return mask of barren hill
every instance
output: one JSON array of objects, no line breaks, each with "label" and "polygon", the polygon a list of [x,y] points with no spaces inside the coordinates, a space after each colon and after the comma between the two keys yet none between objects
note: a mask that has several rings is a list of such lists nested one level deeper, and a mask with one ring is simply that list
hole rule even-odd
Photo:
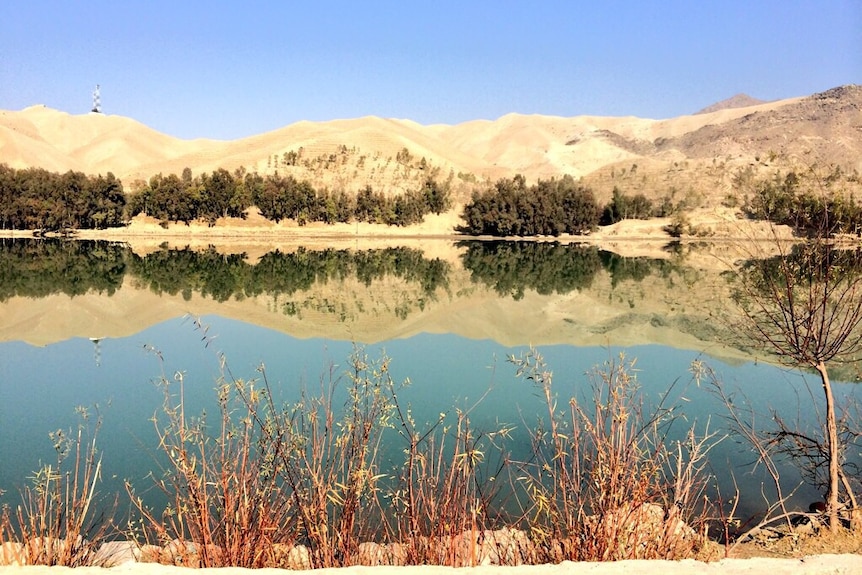
[{"label": "barren hill", "polygon": [[600,198],[609,197],[614,186],[655,197],[673,194],[697,195],[704,204],[730,193],[733,178],[741,169],[805,163],[838,164],[850,171],[862,169],[862,86],[849,85],[806,97],[763,103],[740,97],[709,107],[701,113],[662,120],[627,117],[562,117],[510,114],[493,121],[480,120],[454,125],[421,125],[411,121],[372,117],[316,123],[299,122],[274,131],[234,141],[180,140],[153,130],[129,118],[91,113],[76,116],[37,105],[20,111],[0,111],[0,162],[18,168],[36,166],[55,171],[77,170],[92,174],[112,172],[129,186],[156,173],[180,173],[185,166],[197,173],[219,169],[290,173],[320,185],[353,190],[367,185],[389,192],[410,188],[430,174],[463,185],[521,174],[532,180],[570,174],[593,186]]},{"label": "barren hill", "polygon": [[706,107],[696,113],[699,114],[710,113],[724,109],[728,109],[753,106],[766,103],[765,101],[754,98],[746,94],[741,93]]}]

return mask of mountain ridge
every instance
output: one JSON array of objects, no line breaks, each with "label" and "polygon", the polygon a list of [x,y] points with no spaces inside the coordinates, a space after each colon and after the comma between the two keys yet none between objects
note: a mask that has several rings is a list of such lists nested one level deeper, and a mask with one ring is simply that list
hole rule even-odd
[{"label": "mountain ridge", "polygon": [[[597,187],[597,196],[607,196],[615,185],[657,196],[667,192],[668,173],[686,171],[688,180],[702,178],[719,159],[725,171],[705,185],[707,197],[726,194],[734,171],[760,162],[763,157],[783,159],[784,165],[815,160],[853,170],[862,170],[862,86],[846,85],[808,96],[768,102],[734,96],[694,114],[659,120],[624,117],[507,114],[495,120],[474,120],[453,125],[435,124],[426,126],[409,120],[370,116],[321,122],[300,121],[268,132],[231,141],[205,139],[183,140],[157,131],[128,117],[91,113],[73,115],[42,106],[32,106],[20,111],[0,111],[0,162],[15,168],[39,167],[58,172],[73,170],[94,174],[111,171],[129,187],[158,173],[180,173],[186,166],[197,172],[219,169],[290,173],[321,186],[354,190],[369,185],[386,193],[405,191],[425,177],[452,178],[468,193],[469,184],[522,174],[529,180],[571,175]],[[634,165],[638,178],[618,176],[631,174]]]}]

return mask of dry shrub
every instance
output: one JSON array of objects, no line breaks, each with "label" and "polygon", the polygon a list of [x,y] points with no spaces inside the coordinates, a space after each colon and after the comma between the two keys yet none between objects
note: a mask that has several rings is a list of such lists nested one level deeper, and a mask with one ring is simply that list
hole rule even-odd
[{"label": "dry shrub", "polygon": [[[20,494],[21,502],[14,508],[4,507],[0,516],[0,541],[3,541],[1,558],[4,563],[73,567],[93,564],[97,550],[109,535],[115,506],[103,506],[96,487],[100,479],[102,462],[96,446],[96,439],[101,422],[98,418],[92,426],[87,409],[77,408],[82,421],[76,432],[55,431],[50,434],[57,456],[56,465],[44,465],[32,476],[32,485],[24,487]],[[66,467],[71,460],[71,468]]]},{"label": "dry shrub", "polygon": [[552,385],[552,375],[538,351],[532,350],[520,358],[509,358],[518,368],[518,374],[537,386],[547,408],[547,421],[534,432],[532,460],[520,463],[520,480],[526,494],[529,529],[540,561],[598,561],[632,559],[676,559],[695,555],[703,540],[691,526],[700,527],[704,516],[703,494],[708,478],[704,471],[706,455],[714,435],[698,439],[691,430],[684,441],[668,442],[667,429],[675,417],[674,410],[660,405],[650,414],[646,414],[634,371],[634,363],[621,358],[591,372],[592,399],[585,406],[572,396],[566,410],[559,409]]},{"label": "dry shrub", "polygon": [[[331,369],[328,378],[322,378],[320,393],[315,396],[306,392],[299,403],[278,410],[271,404],[270,418],[258,418],[258,424],[273,441],[282,436],[288,448],[279,452],[279,472],[284,490],[290,495],[298,538],[308,549],[313,568],[350,565],[362,541],[374,539],[381,527],[381,510],[379,482],[386,476],[379,471],[380,446],[383,430],[390,427],[392,404],[389,391],[393,388],[387,356],[372,362],[362,350],[356,349],[350,359],[346,374],[340,376]],[[337,408],[338,397],[344,397],[341,409]],[[336,393],[340,386],[344,387],[340,395]]]},{"label": "dry shrub", "polygon": [[[268,391],[256,382],[234,379],[226,369],[218,384],[219,420],[215,435],[211,435],[205,416],[194,418],[185,415],[183,374],[177,373],[172,383],[164,375],[160,381],[165,393],[161,419],[154,416],[154,422],[167,467],[161,477],[154,477],[155,485],[167,499],[167,507],[160,513],[147,507],[128,482],[127,489],[140,518],[130,524],[130,534],[146,551],[145,560],[190,566],[210,567],[235,566],[251,568],[272,565],[275,544],[293,544],[294,532],[290,502],[281,480],[282,453],[288,449],[285,438],[271,435],[257,425],[261,411],[269,408]],[[172,394],[175,385],[178,395]]]},{"label": "dry shrub", "polygon": [[[377,461],[381,435],[390,413],[388,359],[373,363],[357,350],[344,377],[332,370],[322,379],[318,395],[304,391],[299,402],[279,406],[274,399],[263,367],[260,380],[246,381],[232,377],[222,358],[223,373],[218,384],[220,419],[216,435],[212,435],[204,417],[192,418],[185,415],[182,374],[177,374],[173,383],[162,377],[165,397],[161,420],[155,419],[161,450],[169,463],[162,477],[156,479],[156,486],[168,499],[168,507],[160,513],[146,507],[130,485],[128,489],[141,516],[131,532],[142,547],[148,545],[150,561],[205,567],[233,566],[254,567],[305,565],[316,568],[349,565],[362,540],[373,536],[380,524]],[[341,411],[335,406],[340,397],[345,397]],[[178,388],[178,396],[170,394],[173,384]]]},{"label": "dry shrub", "polygon": [[[399,543],[405,564],[412,565],[428,564],[454,566],[469,566],[481,564],[493,556],[498,564],[518,564],[515,558],[497,549],[496,541],[489,529],[499,522],[498,511],[503,503],[501,489],[504,485],[499,479],[505,475],[509,464],[500,441],[507,438],[511,430],[504,427],[489,433],[473,429],[469,417],[470,410],[455,410],[455,421],[448,424],[446,414],[440,414],[438,421],[423,431],[419,431],[409,409],[403,409],[393,392],[399,432],[407,443],[402,471],[396,477],[395,487],[390,494],[394,528],[389,536]],[[511,544],[507,539],[499,545]]]}]

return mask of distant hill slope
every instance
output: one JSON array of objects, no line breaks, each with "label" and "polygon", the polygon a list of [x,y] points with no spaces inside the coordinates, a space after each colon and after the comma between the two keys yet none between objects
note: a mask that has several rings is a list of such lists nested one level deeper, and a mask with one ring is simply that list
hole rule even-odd
[{"label": "distant hill slope", "polygon": [[570,174],[593,186],[600,198],[609,198],[613,187],[657,197],[675,194],[696,196],[698,203],[710,203],[732,192],[733,182],[740,169],[769,169],[801,163],[838,164],[850,171],[862,169],[862,86],[848,85],[810,96],[765,103],[740,95],[705,109],[701,113],[662,120],[627,117],[561,117],[510,114],[493,121],[480,120],[454,125],[421,125],[411,121],[371,117],[315,123],[302,121],[268,133],[233,141],[182,140],[157,132],[129,118],[91,113],[76,116],[37,105],[20,111],[0,111],[0,162],[18,168],[38,166],[54,171],[77,170],[93,174],[111,171],[129,186],[156,173],[179,173],[188,166],[196,173],[218,169],[289,173],[322,186],[355,190],[367,185],[390,193],[414,187],[426,177],[450,178],[466,194],[474,183],[522,174],[530,181]]},{"label": "distant hill slope", "polygon": [[706,107],[695,113],[698,114],[702,114],[714,112],[726,109],[740,108],[758,105],[767,103],[766,101],[760,100],[743,93],[741,93]]}]

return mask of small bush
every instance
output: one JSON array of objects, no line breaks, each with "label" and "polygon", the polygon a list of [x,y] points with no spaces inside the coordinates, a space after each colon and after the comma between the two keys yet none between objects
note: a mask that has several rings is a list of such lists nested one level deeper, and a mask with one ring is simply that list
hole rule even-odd
[{"label": "small bush", "polygon": [[691,233],[691,226],[685,214],[678,212],[672,217],[671,222],[663,227],[663,230],[672,237],[679,238],[690,233]]},{"label": "small bush", "polygon": [[[182,373],[178,373],[173,383],[163,376],[160,380],[164,393],[162,419],[154,419],[161,449],[169,464],[162,477],[155,477],[155,486],[168,499],[167,507],[161,512],[146,507],[129,483],[127,489],[140,518],[131,525],[130,536],[143,547],[155,545],[162,549],[151,560],[203,567],[235,566],[249,568],[274,566],[280,546],[291,547],[297,535],[290,493],[285,490],[281,476],[284,453],[290,449],[287,438],[257,424],[270,406],[268,391],[255,382],[234,379],[228,375],[221,378],[218,385],[219,419],[216,434],[212,436],[205,417],[192,418],[185,413]],[[174,384],[178,389],[178,395],[172,395]]]}]

